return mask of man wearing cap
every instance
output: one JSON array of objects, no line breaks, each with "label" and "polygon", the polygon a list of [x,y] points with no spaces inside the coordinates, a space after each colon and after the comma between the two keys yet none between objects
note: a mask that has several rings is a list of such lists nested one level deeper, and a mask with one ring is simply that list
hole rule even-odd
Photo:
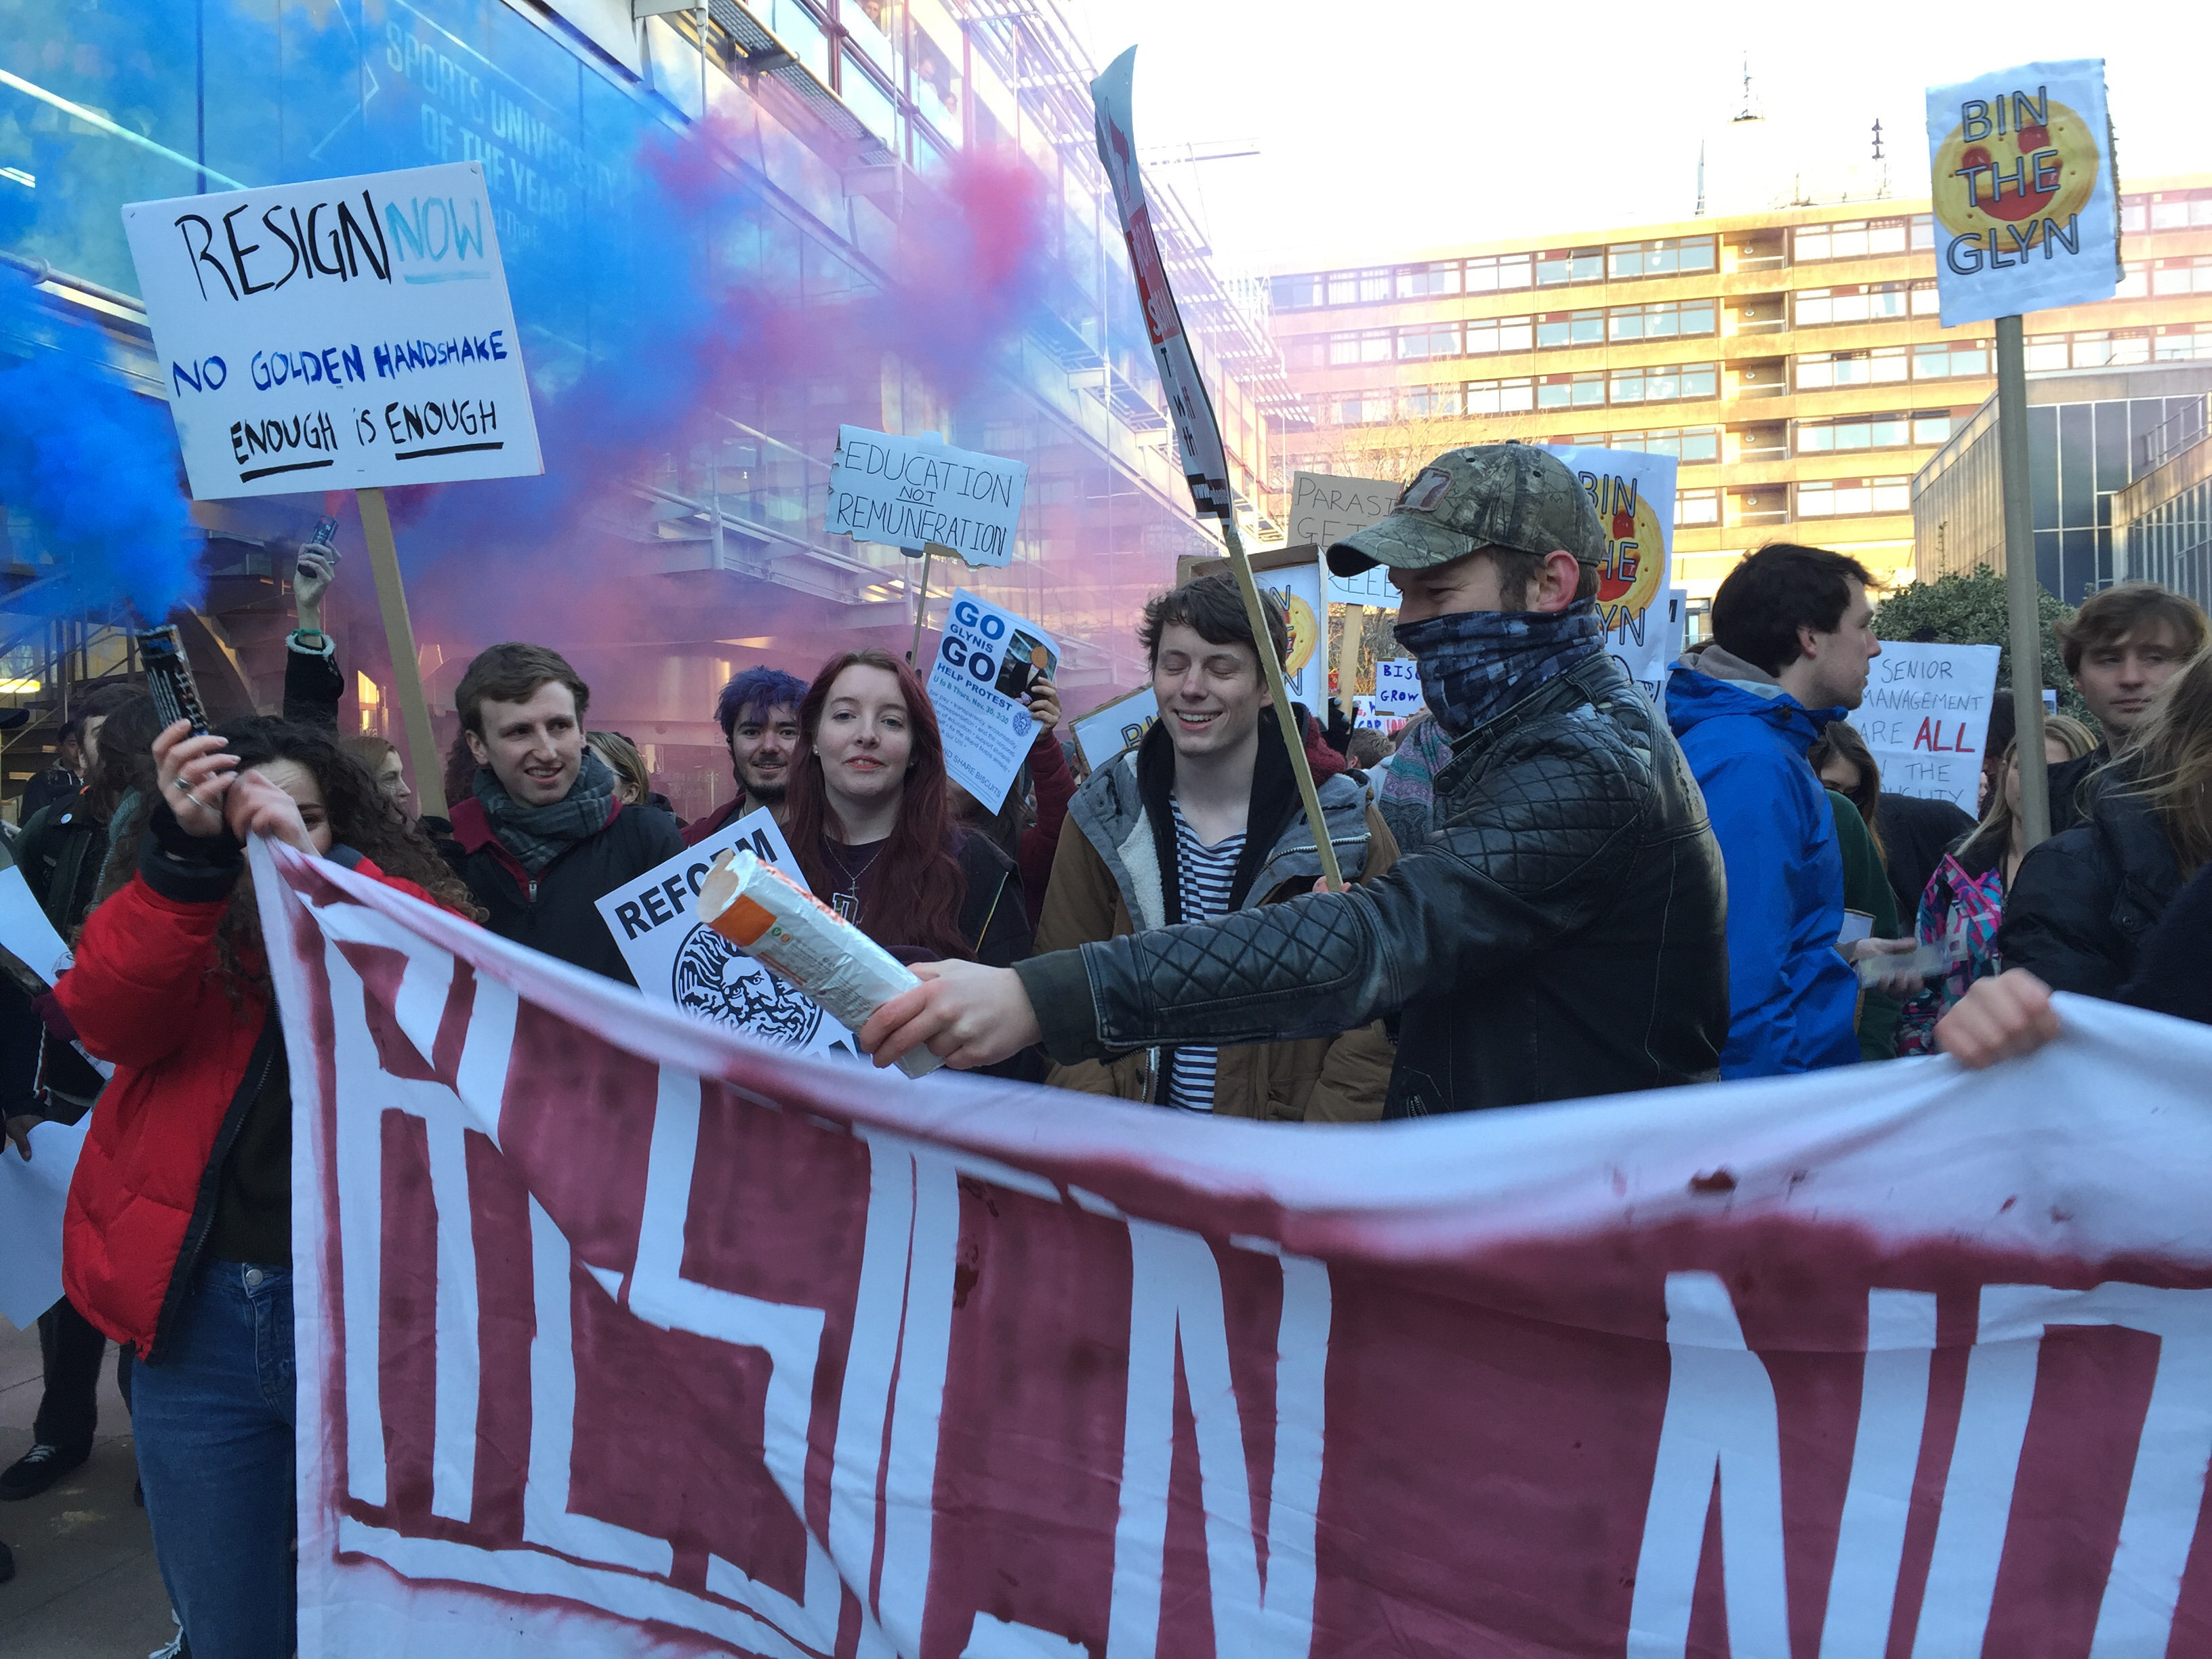
[{"label": "man wearing cap", "polygon": [[1036,1041],[1062,1065],[1160,1044],[1247,1042],[1322,1035],[1395,1015],[1400,1042],[1384,1115],[1403,1117],[1674,1085],[1714,1079],[1729,1018],[1724,872],[1698,789],[1663,720],[1605,650],[1593,597],[1607,543],[1590,501],[1555,455],[1509,442],[1449,451],[1421,470],[1386,519],[1328,550],[1332,568],[1346,575],[1383,563],[1401,595],[1397,638],[1417,659],[1428,708],[1450,743],[1450,758],[1436,776],[1431,833],[1384,876],[1351,892],[1318,893],[1206,921],[1097,941],[998,971],[953,962],[921,966],[925,984],[884,1006],[859,1036],[881,1065],[921,1043],[960,1066],[983,1065]]}]

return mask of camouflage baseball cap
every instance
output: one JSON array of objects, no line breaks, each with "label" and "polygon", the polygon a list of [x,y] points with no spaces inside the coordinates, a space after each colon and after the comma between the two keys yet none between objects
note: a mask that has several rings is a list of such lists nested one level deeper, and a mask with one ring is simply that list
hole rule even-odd
[{"label": "camouflage baseball cap", "polygon": [[1434,458],[1408,484],[1389,515],[1328,548],[1328,566],[1340,577],[1356,574],[1376,564],[1414,571],[1447,563],[1486,545],[1541,555],[1564,550],[1585,564],[1603,562],[1607,541],[1594,506],[1570,468],[1544,447],[1510,441],[1458,448]]}]

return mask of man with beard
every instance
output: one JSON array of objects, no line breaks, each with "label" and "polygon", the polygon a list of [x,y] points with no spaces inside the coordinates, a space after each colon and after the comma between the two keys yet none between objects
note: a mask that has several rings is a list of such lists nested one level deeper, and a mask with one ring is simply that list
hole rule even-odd
[{"label": "man with beard", "polygon": [[1030,957],[1008,970],[952,961],[919,965],[925,983],[883,1006],[857,1036],[881,1065],[923,1043],[957,1067],[985,1064],[1037,1042],[1062,1066],[1160,1045],[1246,1043],[1328,1035],[1396,1014],[1400,1041],[1383,1115],[1393,1119],[1711,1081],[1729,1025],[1724,868],[1695,782],[1664,720],[1606,650],[1595,599],[1609,545],[1589,498],[1562,461],[1541,448],[1510,442],[1448,451],[1420,471],[1386,518],[1329,548],[1331,568],[1346,576],[1384,563],[1401,596],[1397,638],[1417,660],[1427,706],[1449,742],[1427,837],[1372,882]]},{"label": "man with beard", "polygon": [[738,792],[733,800],[687,825],[683,837],[685,847],[696,845],[752,811],[766,807],[780,825],[783,822],[787,781],[802,744],[798,712],[807,690],[805,683],[787,672],[763,665],[745,670],[731,678],[718,697],[715,713],[731,756]]}]

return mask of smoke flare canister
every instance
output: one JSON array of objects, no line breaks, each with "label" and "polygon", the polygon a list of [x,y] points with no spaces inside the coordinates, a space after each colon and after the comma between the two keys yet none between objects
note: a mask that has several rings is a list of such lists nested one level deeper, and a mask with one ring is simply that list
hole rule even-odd
[{"label": "smoke flare canister", "polygon": [[[873,940],[819,902],[806,889],[748,849],[720,854],[701,886],[697,913],[705,925],[794,985],[849,1030],[857,1031],[884,1003],[921,983],[917,976]],[[942,1061],[925,1048],[916,1048],[896,1063],[910,1077],[920,1078],[941,1066]]]}]

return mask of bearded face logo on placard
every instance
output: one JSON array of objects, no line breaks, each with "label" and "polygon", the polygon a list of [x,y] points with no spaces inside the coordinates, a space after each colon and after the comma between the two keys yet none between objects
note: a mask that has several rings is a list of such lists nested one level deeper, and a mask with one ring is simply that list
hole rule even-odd
[{"label": "bearded face logo on placard", "polygon": [[771,1042],[801,1049],[813,1040],[823,1018],[820,1006],[769,971],[762,963],[706,927],[696,927],[681,946],[672,970],[672,993],[678,1007]]}]

